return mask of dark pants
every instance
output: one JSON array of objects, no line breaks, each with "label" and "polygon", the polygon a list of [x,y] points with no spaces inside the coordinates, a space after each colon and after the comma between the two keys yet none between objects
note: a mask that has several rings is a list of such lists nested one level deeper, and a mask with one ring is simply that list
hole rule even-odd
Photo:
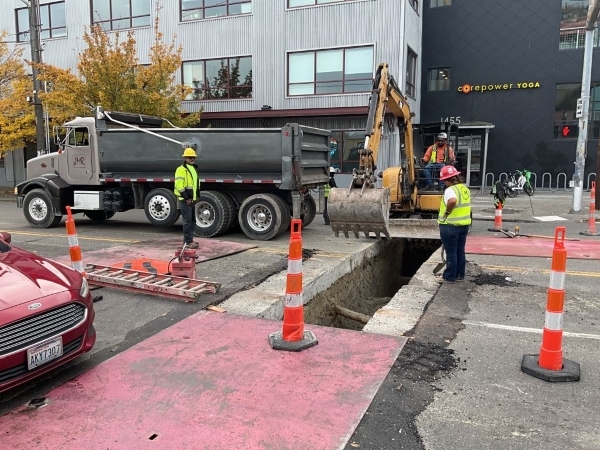
[{"label": "dark pants", "polygon": [[443,279],[449,281],[454,281],[457,279],[464,279],[465,275],[466,263],[465,247],[469,226],[440,225],[440,237],[446,253],[446,268],[443,273]]},{"label": "dark pants", "polygon": [[[434,173],[436,170],[438,171],[443,167],[446,165],[443,163],[433,163],[429,162],[425,167],[424,172],[426,179],[426,183],[427,187],[433,187],[434,183]],[[439,181],[440,186],[444,186],[443,182]]]},{"label": "dark pants", "polygon": [[327,206],[328,204],[328,197],[324,197],[324,201],[323,218],[326,225],[330,224]]},{"label": "dark pants", "polygon": [[183,221],[183,226],[184,244],[189,244],[193,242],[195,227],[195,204],[188,205],[183,201],[179,201],[179,207]]}]

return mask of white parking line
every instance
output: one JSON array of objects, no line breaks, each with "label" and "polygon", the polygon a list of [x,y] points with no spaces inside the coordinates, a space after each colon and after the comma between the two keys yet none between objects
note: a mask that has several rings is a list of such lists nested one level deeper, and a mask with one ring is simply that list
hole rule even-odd
[{"label": "white parking line", "polygon": [[[520,327],[505,325],[482,322],[478,321],[473,321],[465,320],[461,322],[466,325],[467,325],[497,329],[526,332],[529,333],[536,333],[541,334],[543,330],[535,328]],[[579,333],[567,332],[563,332],[563,336],[590,339],[600,340],[600,335],[592,334]]]}]

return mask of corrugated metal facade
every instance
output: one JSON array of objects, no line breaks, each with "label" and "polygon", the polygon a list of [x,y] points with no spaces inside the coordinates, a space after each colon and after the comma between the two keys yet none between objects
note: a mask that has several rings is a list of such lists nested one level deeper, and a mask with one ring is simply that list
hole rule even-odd
[{"label": "corrugated metal facade", "polygon": [[[263,105],[270,105],[273,110],[364,107],[368,104],[369,93],[292,97],[287,97],[287,53],[296,51],[369,45],[374,47],[373,67],[380,62],[387,62],[400,87],[405,86],[407,45],[418,55],[420,67],[422,19],[405,0],[359,0],[288,9],[286,0],[252,0],[252,14],[184,22],[179,21],[179,0],[162,0],[160,4],[160,27],[167,41],[174,35],[177,44],[183,45],[183,61],[242,56],[252,56],[253,94],[252,99],[239,99],[184,102],[183,109],[187,111],[222,112],[233,111],[259,111]],[[84,45],[82,38],[85,28],[90,26],[91,6],[89,0],[65,0],[67,31],[67,38],[45,40],[44,61],[54,65],[75,70],[78,56]],[[358,129],[364,126],[365,117],[334,117],[320,118],[302,118],[303,123],[330,129]],[[15,9],[24,7],[21,0],[1,0],[0,5],[0,28],[8,30],[14,40],[16,32]],[[135,28],[140,63],[148,63],[148,53],[154,37],[153,27]],[[277,125],[299,119],[277,118],[226,121],[234,126],[264,126],[263,122]],[[380,162],[381,168],[394,160],[394,146],[381,151],[387,154]],[[416,114],[415,121],[420,117],[420,101],[411,101],[411,107]],[[392,137],[384,140],[387,146],[397,141]],[[151,0],[154,18],[154,7],[159,0]],[[57,0],[40,0],[41,4],[50,3]],[[181,82],[181,71],[176,80]]]}]

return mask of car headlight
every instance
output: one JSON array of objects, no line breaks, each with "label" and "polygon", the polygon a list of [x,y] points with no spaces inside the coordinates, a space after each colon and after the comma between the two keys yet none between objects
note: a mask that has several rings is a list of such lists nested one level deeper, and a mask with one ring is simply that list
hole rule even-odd
[{"label": "car headlight", "polygon": [[90,291],[88,283],[86,279],[87,278],[82,278],[82,284],[80,289],[79,294],[81,297],[86,298],[88,295]]}]

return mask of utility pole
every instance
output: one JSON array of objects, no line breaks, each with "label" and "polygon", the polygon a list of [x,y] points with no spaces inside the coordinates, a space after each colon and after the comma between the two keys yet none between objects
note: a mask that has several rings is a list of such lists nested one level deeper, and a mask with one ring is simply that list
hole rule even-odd
[{"label": "utility pole", "polygon": [[[38,156],[44,153],[46,144],[44,125],[44,116],[43,107],[39,99],[39,95],[41,88],[38,78],[38,70],[35,64],[32,68],[33,92],[33,103],[35,110],[36,132],[36,140]],[[33,63],[37,64],[41,63],[40,27],[39,18],[39,0],[29,0],[29,26],[31,53]]]}]

